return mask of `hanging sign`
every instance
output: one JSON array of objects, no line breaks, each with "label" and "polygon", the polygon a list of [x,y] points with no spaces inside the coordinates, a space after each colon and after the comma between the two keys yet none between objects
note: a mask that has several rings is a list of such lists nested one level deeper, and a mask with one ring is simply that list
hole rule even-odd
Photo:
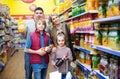
[{"label": "hanging sign", "polygon": [[31,3],[35,1],[36,0],[21,0],[26,3]]}]

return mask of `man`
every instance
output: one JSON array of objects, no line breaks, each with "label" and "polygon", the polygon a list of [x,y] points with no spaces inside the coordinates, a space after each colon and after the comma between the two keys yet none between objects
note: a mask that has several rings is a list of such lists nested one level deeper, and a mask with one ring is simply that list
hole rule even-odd
[{"label": "man", "polygon": [[[30,20],[30,21],[26,23],[26,30],[27,28],[26,32],[25,36],[26,34],[25,39],[28,39],[26,38],[28,37],[30,33],[35,31],[35,21],[41,18],[44,18],[44,12],[42,8],[41,7],[37,7],[34,11],[34,20]],[[26,53],[24,53],[25,67],[25,79],[32,79],[32,69],[30,65],[29,53],[26,52],[26,46],[24,52]],[[28,40],[26,40],[26,41],[27,41]]]}]

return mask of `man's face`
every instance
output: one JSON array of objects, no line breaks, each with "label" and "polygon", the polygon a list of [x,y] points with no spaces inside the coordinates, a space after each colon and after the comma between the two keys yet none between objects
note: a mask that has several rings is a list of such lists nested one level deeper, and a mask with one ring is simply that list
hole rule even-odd
[{"label": "man's face", "polygon": [[43,18],[44,16],[43,12],[41,11],[43,10],[36,10],[34,14],[34,18],[37,19]]}]

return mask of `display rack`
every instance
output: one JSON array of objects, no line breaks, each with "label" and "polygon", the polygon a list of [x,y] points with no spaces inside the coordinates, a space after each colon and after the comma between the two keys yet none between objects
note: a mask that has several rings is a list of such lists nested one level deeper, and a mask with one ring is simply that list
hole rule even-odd
[{"label": "display rack", "polygon": [[[65,22],[70,24],[70,27],[71,31],[75,31],[71,33],[74,33],[74,35],[76,34],[81,35],[81,37],[78,37],[81,39],[78,39],[77,40],[78,43],[78,40],[82,39],[81,38],[82,37],[83,39],[83,35],[87,37],[87,35],[91,35],[91,39],[93,34],[93,36],[94,36],[96,32],[96,30],[94,26],[94,23],[100,23],[104,24],[109,23],[107,24],[112,23],[119,23],[120,21],[120,16],[113,16],[105,18],[98,19],[98,16],[98,15],[97,16],[97,17],[95,16],[92,16],[92,18],[93,19],[88,19],[88,17],[85,15],[93,14],[99,14],[98,13],[98,10],[91,10],[80,14],[72,15],[72,17],[64,18],[65,19],[60,21],[62,22],[60,23]],[[110,48],[100,45],[94,45],[95,40],[94,42],[90,40],[90,41],[85,42],[87,41],[84,42],[87,43],[86,46],[89,45],[91,46],[83,48],[85,47],[83,46],[77,46],[77,44],[72,46],[76,49],[78,49],[74,51],[76,51],[76,55],[80,55],[82,55],[78,53],[84,53],[86,55],[90,55],[90,57],[94,57],[97,53],[98,56],[101,51],[102,51],[109,54],[117,56],[120,56],[120,51],[114,50]],[[82,58],[83,57],[77,56],[76,57],[76,58],[78,57],[79,58],[79,60],[76,60],[76,64],[81,67],[87,72],[90,74],[90,73],[94,73],[99,79],[109,79],[109,76],[105,76],[105,73],[104,76],[102,72],[99,71],[101,70],[96,70],[93,66],[92,68],[93,64],[88,64],[90,65],[87,64],[89,63],[85,64],[81,61],[83,60],[80,60]],[[83,23],[83,20],[84,21],[90,21],[90,25],[89,26],[93,29],[87,30],[82,30],[80,25],[77,25],[77,23],[81,23],[79,22]],[[59,15],[61,16],[65,14],[65,13],[69,11],[74,7],[79,6],[79,4],[76,5],[76,3],[79,3],[76,1],[81,1],[79,0],[75,0],[73,3],[74,6],[72,6],[68,9]],[[82,28],[87,27],[83,25],[85,24],[81,25],[84,27]],[[80,29],[76,30],[76,28],[77,27]],[[82,19],[87,19],[86,18],[89,20],[84,20]],[[83,18],[83,16],[86,16],[86,17]],[[92,60],[90,61],[93,63]],[[82,1],[84,1],[84,0],[80,0]],[[82,5],[81,2],[80,5]],[[76,24],[72,24],[73,23],[74,23]],[[93,17],[94,17],[95,17],[94,19]],[[111,57],[113,57],[112,55]],[[78,38],[77,36],[76,37]],[[79,52],[80,51],[82,52]]]},{"label": "display rack", "polygon": [[91,45],[92,48],[105,52],[113,55],[120,56],[120,51],[114,50],[110,48],[103,46]]},{"label": "display rack", "polygon": [[90,74],[92,71],[91,67],[88,65],[80,63],[77,59],[76,61],[76,64],[80,66],[86,71]]},{"label": "display rack", "polygon": [[79,46],[74,45],[73,47],[75,48],[88,54],[92,54],[92,52],[91,51],[86,49]]},{"label": "display rack", "polygon": [[14,38],[12,34],[13,34],[11,26],[12,26],[12,23],[9,11],[9,7],[8,6],[4,4],[0,4],[0,11],[1,9],[0,16],[0,71],[3,70],[3,69],[12,55],[16,52],[15,45],[13,42],[14,40],[13,41]]},{"label": "display rack", "polygon": [[71,20],[79,17],[80,16],[91,13],[98,13],[98,11],[96,10],[90,10],[92,11],[85,12],[80,14],[76,16],[74,16],[65,20],[61,21],[62,22],[70,21]]},{"label": "display rack", "polygon": [[78,33],[89,34],[94,34],[94,31],[77,31],[74,33]]},{"label": "display rack", "polygon": [[69,7],[69,8],[65,10],[65,11],[58,15],[60,16],[69,11],[73,8],[71,7]]},{"label": "display rack", "polygon": [[111,17],[105,18],[94,20],[90,21],[93,23],[105,23],[116,22],[120,22],[120,16],[113,16]]},{"label": "display rack", "polygon": [[91,69],[92,68],[88,65],[80,63],[77,59],[76,62],[79,66],[80,66],[86,71],[90,74],[91,73],[93,73],[101,79],[109,79],[108,76],[106,76],[102,75],[99,71]]}]

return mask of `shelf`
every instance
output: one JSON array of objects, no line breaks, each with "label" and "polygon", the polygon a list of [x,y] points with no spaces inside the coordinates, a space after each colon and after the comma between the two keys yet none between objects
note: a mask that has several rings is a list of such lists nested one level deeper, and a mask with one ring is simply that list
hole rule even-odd
[{"label": "shelf", "polygon": [[18,26],[12,26],[11,29],[17,30],[18,28]]},{"label": "shelf", "polygon": [[101,46],[91,45],[91,47],[104,52],[108,53],[113,55],[120,56],[120,51],[110,49],[110,48],[103,46]]},{"label": "shelf", "polygon": [[73,6],[72,7],[72,8],[85,5],[86,3],[85,1],[84,3]]},{"label": "shelf", "polygon": [[72,7],[70,7],[63,12],[58,15],[60,16],[72,9]]},{"label": "shelf", "polygon": [[109,22],[107,23],[111,22],[115,22],[120,21],[120,16],[114,16],[112,17],[104,18],[96,20],[92,20],[91,23],[104,23]]},{"label": "shelf", "polygon": [[98,11],[97,10],[93,10],[91,11],[85,12],[80,14],[76,16],[74,16],[65,20],[61,21],[62,22],[68,21],[76,18],[83,15],[90,13],[98,13]]},{"label": "shelf", "polygon": [[79,65],[81,67],[90,74],[92,71],[92,70],[89,65],[84,64],[80,63],[77,59],[76,61],[77,65]]},{"label": "shelf", "polygon": [[86,71],[90,74],[91,73],[97,74],[95,75],[101,79],[109,79],[109,77],[107,76],[105,76],[98,71],[100,70],[96,70],[90,69],[92,68],[88,65],[80,63],[77,59],[76,62],[76,63]]},{"label": "shelf", "polygon": [[75,1],[71,3],[73,4],[78,3],[76,4],[81,4],[87,1],[84,0],[73,0]]},{"label": "shelf", "polygon": [[89,50],[83,48],[79,46],[73,45],[73,47],[79,50],[88,54],[92,54],[93,53]]},{"label": "shelf", "polygon": [[0,43],[0,48],[4,43],[5,45],[5,41],[4,41]]},{"label": "shelf", "polygon": [[13,56],[16,51],[17,53],[18,49],[14,49],[11,53],[10,57],[11,56]]},{"label": "shelf", "polygon": [[100,70],[93,70],[93,71],[96,75],[98,77],[101,79],[109,79],[109,76],[105,76],[98,71]]},{"label": "shelf", "polygon": [[6,34],[0,34],[0,36],[4,36]]},{"label": "shelf", "polygon": [[94,34],[94,31],[77,31],[74,33],[85,33],[86,35],[86,33],[90,34]]}]

